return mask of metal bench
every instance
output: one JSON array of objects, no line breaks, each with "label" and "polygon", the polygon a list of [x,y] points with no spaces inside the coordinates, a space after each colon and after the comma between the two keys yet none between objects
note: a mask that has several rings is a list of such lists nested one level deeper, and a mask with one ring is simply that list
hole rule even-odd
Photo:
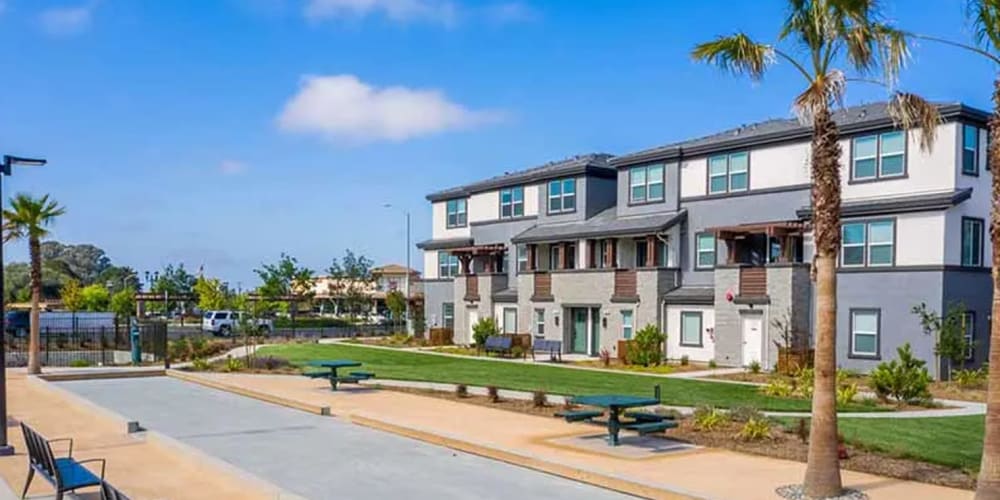
[{"label": "metal bench", "polygon": [[488,354],[492,352],[499,354],[507,354],[511,351],[513,339],[512,337],[498,336],[489,336],[484,343],[484,351]]},{"label": "metal bench", "polygon": [[670,420],[662,420],[658,422],[640,422],[622,425],[622,427],[636,432],[641,435],[643,435],[658,432],[662,432],[668,429],[677,427],[677,422]]},{"label": "metal bench", "polygon": [[302,374],[305,376],[311,378],[328,378],[332,375],[331,374],[328,370],[324,372],[306,372]]},{"label": "metal bench", "polygon": [[375,378],[375,372],[359,371],[350,372],[350,377],[356,377],[360,379],[365,380]]},{"label": "metal bench", "polygon": [[535,360],[536,352],[548,353],[551,360],[561,362],[562,341],[558,340],[535,339],[532,344],[531,352],[533,361]]},{"label": "metal bench", "polygon": [[[56,488],[55,500],[62,500],[64,492],[75,492],[76,489],[94,486],[101,486],[104,482],[106,463],[105,459],[91,459],[78,461],[72,457],[73,443],[72,438],[64,438],[47,440],[42,435],[22,422],[20,424],[28,452],[29,464],[28,476],[22,494],[22,499],[26,496],[29,486],[36,472]],[[56,458],[51,447],[52,442],[69,442],[69,449],[66,457]],[[83,464],[92,462],[101,462],[101,471],[99,476],[87,469]]]},{"label": "metal bench", "polygon": [[604,412],[600,410],[563,410],[555,413],[555,416],[564,418],[568,422],[572,422],[589,421],[594,418],[603,416]]},{"label": "metal bench", "polygon": [[126,495],[106,481],[101,484],[101,500],[131,500]]},{"label": "metal bench", "polygon": [[632,418],[639,422],[659,422],[665,420],[674,420],[674,415],[660,415],[655,413],[638,411],[624,413],[626,417]]}]

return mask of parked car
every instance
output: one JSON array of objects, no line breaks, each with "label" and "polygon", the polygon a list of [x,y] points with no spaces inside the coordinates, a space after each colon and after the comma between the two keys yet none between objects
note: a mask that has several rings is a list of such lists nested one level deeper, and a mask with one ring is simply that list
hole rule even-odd
[{"label": "parked car", "polygon": [[[214,335],[229,336],[240,327],[240,323],[244,316],[242,312],[237,312],[229,310],[206,311],[203,316],[201,329],[205,332],[210,332]],[[257,331],[264,334],[270,334],[273,330],[273,320],[266,318],[253,319],[253,325]]]}]

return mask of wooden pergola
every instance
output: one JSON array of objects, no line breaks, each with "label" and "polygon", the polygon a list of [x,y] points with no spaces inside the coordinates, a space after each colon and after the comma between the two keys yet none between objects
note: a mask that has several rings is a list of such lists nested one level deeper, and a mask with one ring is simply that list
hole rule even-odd
[{"label": "wooden pergola", "polygon": [[460,263],[460,274],[470,274],[472,269],[472,262],[478,256],[484,263],[485,272],[489,273],[493,273],[500,269],[507,250],[506,245],[502,244],[486,244],[461,247],[451,249],[450,253],[458,258]]},{"label": "wooden pergola", "polygon": [[715,227],[707,230],[715,234],[716,238],[727,242],[728,253],[727,258],[728,263],[736,263],[736,246],[733,242],[743,240],[752,235],[765,235],[769,238],[778,238],[781,249],[777,262],[790,262],[794,260],[794,238],[801,237],[811,229],[809,223],[804,221],[776,221]]}]

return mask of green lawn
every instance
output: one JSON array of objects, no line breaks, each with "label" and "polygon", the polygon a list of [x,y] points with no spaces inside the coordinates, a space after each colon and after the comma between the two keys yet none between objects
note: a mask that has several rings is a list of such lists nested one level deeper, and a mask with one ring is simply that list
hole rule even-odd
[{"label": "green lawn", "polygon": [[839,419],[839,425],[841,432],[849,443],[901,457],[915,459],[970,471],[978,471],[982,450],[984,427],[984,416],[961,416],[957,417],[889,419]]},{"label": "green lawn", "polygon": [[[554,394],[579,395],[610,393],[645,395],[651,396],[655,385],[660,384],[663,403],[683,406],[710,405],[727,408],[742,406],[752,406],[761,410],[778,411],[810,411],[809,400],[766,397],[759,393],[756,387],[735,384],[664,378],[625,373],[611,373],[570,369],[551,366],[499,362],[384,349],[376,349],[347,344],[289,344],[262,348],[260,354],[283,357],[296,364],[321,359],[351,359],[364,363],[364,369],[374,371],[381,378],[421,381],[460,383],[483,386],[492,385],[502,388],[528,391],[541,390]],[[870,406],[857,404],[842,408],[846,411],[873,411],[878,409]]]}]

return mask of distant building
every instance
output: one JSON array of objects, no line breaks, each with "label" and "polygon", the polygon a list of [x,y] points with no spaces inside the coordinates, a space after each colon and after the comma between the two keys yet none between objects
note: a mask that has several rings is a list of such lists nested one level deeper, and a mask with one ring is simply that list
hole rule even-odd
[{"label": "distant building", "polygon": [[422,301],[421,272],[394,263],[372,268],[372,281],[368,283],[345,283],[341,280],[330,276],[318,276],[314,278],[310,292],[313,297],[313,311],[325,315],[341,316],[344,312],[343,299],[345,295],[355,292],[363,293],[371,299],[371,307],[367,314],[376,320],[389,319],[390,315],[385,301],[387,294],[393,291],[399,291],[405,293],[407,270],[410,275],[410,296],[411,302]]}]

